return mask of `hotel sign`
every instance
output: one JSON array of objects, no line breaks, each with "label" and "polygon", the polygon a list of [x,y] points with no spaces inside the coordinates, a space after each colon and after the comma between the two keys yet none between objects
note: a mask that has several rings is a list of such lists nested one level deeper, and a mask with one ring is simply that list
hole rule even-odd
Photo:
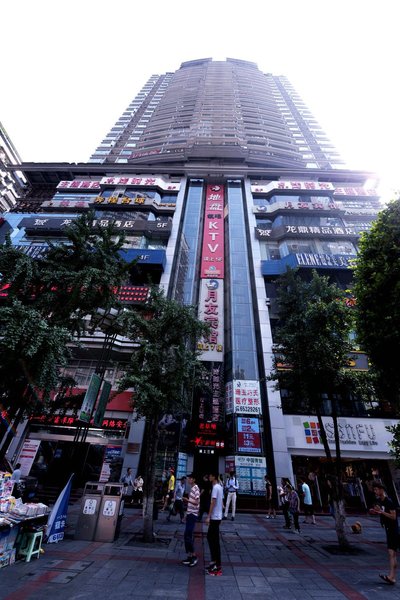
[{"label": "hotel sign", "polygon": [[223,280],[213,279],[202,279],[201,283],[199,307],[199,319],[210,325],[210,333],[208,337],[203,339],[198,342],[198,349],[202,352],[199,360],[206,361],[214,361],[223,362],[224,326],[224,284]]},{"label": "hotel sign", "polygon": [[356,259],[356,255],[335,255],[327,254],[305,253],[297,253],[294,255],[298,266],[328,268],[351,268],[352,262]]},{"label": "hotel sign", "polygon": [[353,228],[349,227],[317,226],[303,226],[287,225],[272,229],[270,228],[255,227],[256,239],[277,239],[288,235],[296,237],[320,235],[324,237],[327,236],[337,237],[342,236],[357,236],[357,232]]}]

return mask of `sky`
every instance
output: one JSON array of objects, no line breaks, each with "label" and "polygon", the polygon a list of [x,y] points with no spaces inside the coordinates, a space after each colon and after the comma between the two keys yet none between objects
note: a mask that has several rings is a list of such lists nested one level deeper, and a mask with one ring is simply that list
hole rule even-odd
[{"label": "sky", "polygon": [[400,187],[399,156],[400,126],[398,66],[399,62],[397,0],[246,0],[203,0],[197,3],[180,0],[152,0],[15,0],[0,3],[0,42],[2,50],[2,67],[0,81],[0,120],[24,162],[85,162],[151,75],[174,71],[185,61],[208,57],[221,61],[228,57],[252,61],[264,72],[287,76],[351,169],[371,171],[378,174],[383,201],[389,200]]}]

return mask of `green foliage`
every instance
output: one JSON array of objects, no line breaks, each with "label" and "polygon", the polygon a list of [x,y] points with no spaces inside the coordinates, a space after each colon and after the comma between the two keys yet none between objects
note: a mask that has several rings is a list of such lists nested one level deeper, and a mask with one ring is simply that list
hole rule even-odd
[{"label": "green foliage", "polygon": [[139,416],[151,417],[164,413],[172,413],[179,414],[190,407],[191,393],[195,384],[201,380],[202,366],[198,359],[196,344],[200,337],[208,332],[208,328],[203,322],[198,320],[195,308],[191,306],[185,306],[165,297],[162,291],[153,287],[145,306],[140,309],[124,312],[122,318],[123,328],[129,338],[136,341],[137,347],[132,355],[124,377],[120,384],[120,389],[135,388],[135,409]]},{"label": "green foliage", "polygon": [[36,260],[13,247],[9,238],[0,248],[0,271],[2,284],[9,284],[7,296],[1,299],[0,314],[0,400],[2,407],[8,410],[13,417],[21,409],[25,414],[32,411],[32,395],[42,403],[42,408],[49,399],[51,391],[58,387],[60,368],[65,365],[69,355],[68,345],[82,333],[88,318],[96,314],[98,308],[108,309],[118,304],[114,290],[123,283],[130,266],[121,257],[119,252],[124,241],[110,228],[93,228],[92,221],[94,216],[92,212],[77,219],[66,231],[67,241],[58,245],[50,244],[46,253]]},{"label": "green foliage", "polygon": [[379,377],[380,388],[387,399],[399,405],[400,401],[400,370],[399,366],[400,348],[400,200],[396,200],[380,213],[373,224],[370,232],[363,234],[359,246],[359,251],[354,270],[354,294],[357,300],[356,311],[357,333],[361,347],[368,355]]},{"label": "green foliage", "polygon": [[[289,270],[279,279],[278,286],[279,326],[275,338],[277,352],[273,377],[278,383],[279,387],[289,389],[295,398],[300,399],[311,407],[321,401],[321,394],[326,393],[332,395],[342,389],[348,379],[348,354],[352,348],[349,338],[353,323],[352,311],[345,304],[343,292],[334,284],[330,284],[328,278],[321,276],[314,271],[310,282],[303,281],[296,272]],[[282,370],[279,365],[283,362],[286,367]]]},{"label": "green foliage", "polygon": [[388,431],[394,436],[389,444],[390,451],[393,456],[395,460],[396,467],[400,469],[400,424],[392,426],[387,426],[386,429]]}]

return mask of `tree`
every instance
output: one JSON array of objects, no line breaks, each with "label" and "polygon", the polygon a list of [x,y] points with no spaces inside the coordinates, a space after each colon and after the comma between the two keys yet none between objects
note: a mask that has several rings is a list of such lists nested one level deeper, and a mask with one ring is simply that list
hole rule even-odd
[{"label": "tree", "polygon": [[143,509],[143,538],[145,542],[153,542],[153,513],[155,482],[155,468],[159,436],[159,422],[164,414],[180,415],[190,409],[194,386],[198,385],[202,379],[202,366],[198,358],[197,341],[208,332],[208,328],[204,322],[197,319],[195,307],[182,305],[165,297],[161,290],[152,288],[145,306],[124,313],[122,317],[125,334],[138,345],[127,366],[125,375],[120,383],[120,389],[134,388],[134,407],[138,417],[145,417],[145,471]]},{"label": "tree", "polygon": [[400,370],[399,366],[400,346],[400,199],[397,199],[379,214],[370,231],[363,234],[359,244],[359,252],[355,263],[353,288],[356,299],[356,329],[360,345],[368,355],[379,380],[379,390],[386,399],[399,409],[400,403]]},{"label": "tree", "polygon": [[[49,401],[51,392],[56,388],[60,379],[60,370],[68,361],[70,344],[74,343],[100,307],[106,310],[119,305],[115,292],[127,276],[130,265],[124,261],[120,253],[124,239],[111,228],[93,227],[93,214],[89,213],[75,220],[66,231],[66,241],[57,245],[50,243],[42,255],[35,259],[13,247],[9,238],[0,249],[0,269],[3,294],[0,310],[0,392],[1,414],[5,416],[0,423],[0,440],[4,437],[10,422],[16,426],[22,418],[38,409],[42,412]],[[4,456],[13,434],[10,430],[0,452]]]},{"label": "tree", "polygon": [[[327,458],[335,469],[331,477],[337,534],[340,547],[349,546],[344,527],[345,517],[343,495],[341,483],[341,459],[339,433],[337,419],[339,402],[345,402],[349,392],[356,390],[356,376],[348,371],[349,356],[352,346],[349,340],[353,324],[353,316],[350,308],[346,306],[344,293],[326,277],[313,272],[311,282],[303,281],[296,271],[288,270],[278,281],[278,305],[279,323],[275,337],[276,350],[275,367],[272,379],[276,380],[279,388],[288,390],[294,400],[302,404],[304,410],[310,410],[316,414],[319,422],[321,439]],[[322,418],[324,405],[330,405],[334,426],[336,458],[332,457]]]}]

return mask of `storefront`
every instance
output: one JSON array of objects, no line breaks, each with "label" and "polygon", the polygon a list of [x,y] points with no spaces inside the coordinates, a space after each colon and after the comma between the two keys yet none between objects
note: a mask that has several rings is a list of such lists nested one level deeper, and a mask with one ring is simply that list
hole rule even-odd
[{"label": "storefront", "polygon": [[[389,446],[391,435],[385,427],[397,424],[396,420],[348,418],[338,418],[338,424],[342,462],[341,469],[341,479],[347,509],[366,510],[373,502],[372,486],[375,481],[383,483],[387,488],[390,496],[399,504],[398,485]],[[321,439],[317,418],[313,416],[285,415],[285,420],[288,451],[291,456],[294,479],[304,477],[309,483],[316,508],[328,509],[326,477],[332,470],[332,466],[327,459]],[[332,456],[336,456],[333,423],[332,418],[323,417],[327,437]]]}]

